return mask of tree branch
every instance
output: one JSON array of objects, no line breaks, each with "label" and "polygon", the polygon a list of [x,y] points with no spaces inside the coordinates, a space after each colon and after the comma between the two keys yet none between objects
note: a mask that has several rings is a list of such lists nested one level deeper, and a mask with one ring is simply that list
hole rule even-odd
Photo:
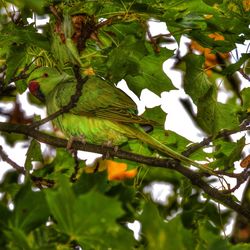
[{"label": "tree branch", "polygon": [[188,147],[182,154],[187,157],[193,153],[197,150],[203,147],[208,145],[214,140],[220,138],[224,138],[236,133],[246,131],[250,129],[250,120],[249,118],[245,120],[244,120],[240,126],[238,128],[230,130],[223,130],[219,132],[216,136],[210,136],[208,137],[203,139],[200,143],[196,143]]},{"label": "tree branch", "polygon": [[[250,209],[234,201],[233,197],[220,191],[215,188],[210,186],[207,182],[204,181],[202,175],[188,168],[184,167],[178,162],[172,159],[162,159],[144,156],[132,153],[126,151],[120,150],[115,151],[113,148],[105,146],[99,146],[91,144],[74,141],[72,144],[72,149],[76,150],[80,150],[104,154],[112,157],[116,157],[129,160],[136,162],[141,163],[148,165],[152,167],[159,167],[164,168],[171,169],[180,173],[191,181],[192,184],[200,188],[208,195],[213,199],[242,215],[250,221]],[[11,133],[15,133],[22,134],[29,136],[41,142],[57,147],[61,147],[66,148],[68,142],[64,139],[58,138],[36,130],[26,125],[6,123],[0,122],[0,131]]]}]

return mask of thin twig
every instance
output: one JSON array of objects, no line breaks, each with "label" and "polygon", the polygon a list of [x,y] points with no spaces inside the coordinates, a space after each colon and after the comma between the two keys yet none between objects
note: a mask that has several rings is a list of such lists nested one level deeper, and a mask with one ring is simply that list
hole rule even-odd
[{"label": "thin twig", "polygon": [[245,131],[250,130],[250,119],[246,119],[238,128],[230,130],[223,130],[219,132],[216,136],[210,136],[206,138],[203,139],[200,143],[196,143],[190,146],[182,153],[184,156],[188,156],[190,155],[199,149],[210,144],[213,140],[220,138],[224,138],[236,133]]},{"label": "thin twig", "polygon": [[0,156],[2,159],[2,160],[6,162],[16,170],[18,170],[16,171],[22,174],[25,174],[26,172],[24,168],[24,167],[19,166],[19,165],[9,158],[8,156],[3,150],[2,146],[0,146]]},{"label": "thin twig", "polygon": [[225,194],[229,194],[232,193],[239,188],[242,184],[246,182],[249,176],[249,169],[247,168],[240,173],[228,173],[224,171],[215,171],[217,174],[227,176],[231,178],[235,178],[236,180],[236,184],[233,188],[229,188],[221,191]]}]

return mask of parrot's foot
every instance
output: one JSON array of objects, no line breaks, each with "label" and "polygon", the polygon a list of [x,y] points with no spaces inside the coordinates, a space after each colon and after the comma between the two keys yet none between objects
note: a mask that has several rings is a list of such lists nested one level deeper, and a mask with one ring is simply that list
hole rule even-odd
[{"label": "parrot's foot", "polygon": [[72,147],[73,142],[78,141],[83,143],[84,145],[86,142],[85,138],[82,134],[81,136],[73,136],[69,138],[67,145],[67,150],[72,153],[74,153],[74,149]]}]

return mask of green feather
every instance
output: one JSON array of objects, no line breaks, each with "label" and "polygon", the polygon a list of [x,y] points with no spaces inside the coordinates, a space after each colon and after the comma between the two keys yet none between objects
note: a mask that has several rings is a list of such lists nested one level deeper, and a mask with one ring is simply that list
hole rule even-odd
[{"label": "green feather", "polygon": [[[92,77],[83,84],[82,94],[76,106],[67,113],[62,114],[53,121],[56,126],[68,137],[77,136],[83,136],[87,142],[99,145],[111,142],[114,145],[120,145],[126,142],[130,139],[138,139],[157,150],[172,158],[179,160],[185,165],[193,165],[199,168],[207,170],[204,166],[176,152],[158,141],[143,131],[138,124],[153,124],[155,123],[137,115],[137,108],[135,103],[123,92],[107,82],[97,77]],[[29,81],[35,81],[39,83],[40,89],[43,93],[46,99],[47,110],[49,115],[57,111],[61,108],[69,103],[71,96],[75,93],[76,85],[76,81],[71,77],[65,74],[62,74],[54,69],[40,68],[32,73],[29,78]]]}]

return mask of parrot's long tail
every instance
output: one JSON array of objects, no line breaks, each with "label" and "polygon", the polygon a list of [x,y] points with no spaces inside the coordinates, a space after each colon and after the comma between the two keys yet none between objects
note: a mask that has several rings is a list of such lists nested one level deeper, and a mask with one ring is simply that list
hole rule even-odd
[{"label": "parrot's long tail", "polygon": [[134,137],[138,139],[155,149],[168,156],[174,159],[178,160],[186,166],[194,166],[204,171],[212,173],[212,170],[207,167],[204,165],[194,161],[175,151],[163,144],[148,134],[143,131],[142,131],[137,128],[130,127],[126,126],[126,130],[127,128],[130,135],[131,134],[133,133]]}]

